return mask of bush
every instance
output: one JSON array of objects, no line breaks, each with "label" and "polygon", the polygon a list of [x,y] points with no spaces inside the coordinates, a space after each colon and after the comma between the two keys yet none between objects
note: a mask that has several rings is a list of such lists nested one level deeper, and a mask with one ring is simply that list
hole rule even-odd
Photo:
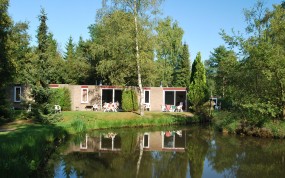
[{"label": "bush", "polygon": [[1,88],[0,92],[3,94],[0,94],[0,125],[3,122],[11,121],[13,119],[12,116],[12,106],[8,100],[6,99],[5,90],[2,90]]},{"label": "bush", "polygon": [[51,89],[51,94],[49,103],[53,106],[54,105],[60,105],[62,110],[65,111],[70,111],[71,109],[71,101],[70,92],[68,88],[60,88],[56,89]]},{"label": "bush", "polygon": [[137,94],[134,90],[130,90],[126,89],[128,90],[124,90],[122,94],[122,108],[123,110],[128,112],[133,111],[137,111],[139,107],[138,105],[138,101]]}]

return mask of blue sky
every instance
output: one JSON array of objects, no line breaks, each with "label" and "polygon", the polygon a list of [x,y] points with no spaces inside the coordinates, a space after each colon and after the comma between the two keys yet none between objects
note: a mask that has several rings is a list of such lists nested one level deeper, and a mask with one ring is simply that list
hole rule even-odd
[{"label": "blue sky", "polygon": [[[183,42],[185,42],[189,45],[191,60],[192,62],[200,50],[203,60],[208,59],[208,58],[213,49],[224,43],[219,34],[222,28],[230,35],[232,30],[244,32],[246,25],[244,20],[243,9],[249,9],[254,6],[257,0],[165,0],[162,6],[163,17],[169,16],[177,21],[179,25],[184,31],[184,35]],[[10,0],[9,15],[13,18],[14,22],[25,21],[29,22],[30,27],[28,31],[32,38],[32,45],[36,45],[36,31],[39,24],[38,16],[39,16],[41,7],[43,7],[47,13],[48,19],[47,24],[49,28],[49,31],[53,33],[55,39],[58,41],[60,50],[65,51],[65,45],[71,35],[76,43],[81,35],[84,40],[89,39],[88,26],[94,23],[97,9],[101,7],[101,0],[16,0]],[[268,8],[272,8],[272,4],[279,4],[284,0],[263,0]]]}]

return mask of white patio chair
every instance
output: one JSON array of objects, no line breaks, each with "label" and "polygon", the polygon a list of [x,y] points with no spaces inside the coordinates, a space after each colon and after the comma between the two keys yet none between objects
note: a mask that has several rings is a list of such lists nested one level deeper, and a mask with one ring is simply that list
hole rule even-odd
[{"label": "white patio chair", "polygon": [[98,105],[96,104],[94,104],[92,109],[94,110],[92,111],[98,111],[99,109]]},{"label": "white patio chair", "polygon": [[150,105],[149,103],[145,103],[145,110],[150,111],[151,106]]},{"label": "white patio chair", "polygon": [[55,109],[54,107],[55,111],[55,113],[61,113],[61,106],[59,105],[55,105]]}]

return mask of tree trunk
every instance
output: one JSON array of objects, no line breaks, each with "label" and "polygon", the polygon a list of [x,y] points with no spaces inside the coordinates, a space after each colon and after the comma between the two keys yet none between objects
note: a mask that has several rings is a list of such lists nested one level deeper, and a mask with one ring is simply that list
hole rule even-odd
[{"label": "tree trunk", "polygon": [[144,114],[144,93],[142,85],[141,76],[140,58],[139,52],[139,48],[138,33],[138,29],[137,8],[137,2],[138,1],[134,0],[134,16],[135,30],[135,34],[136,50],[136,58],[137,66],[138,78],[138,82],[140,97],[140,115],[143,116]]},{"label": "tree trunk", "polygon": [[139,137],[139,145],[140,151],[139,158],[137,164],[136,178],[137,177],[138,177],[140,167],[142,155],[143,155],[143,135],[140,134]]},{"label": "tree trunk", "polygon": [[223,82],[222,91],[222,96],[224,99],[225,95],[225,77],[223,75],[223,77],[222,81],[223,79],[222,84]]}]

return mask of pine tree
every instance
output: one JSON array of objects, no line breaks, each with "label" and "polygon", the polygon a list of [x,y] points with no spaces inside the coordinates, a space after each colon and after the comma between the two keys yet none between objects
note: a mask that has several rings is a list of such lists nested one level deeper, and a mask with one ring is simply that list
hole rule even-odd
[{"label": "pine tree", "polygon": [[179,87],[189,87],[190,79],[190,57],[188,47],[188,45],[186,44],[183,45],[182,53],[178,59],[178,61],[176,69],[174,75],[174,82],[173,80],[174,86]]},{"label": "pine tree", "polygon": [[188,94],[188,98],[192,106],[192,109],[197,110],[199,109],[199,105],[200,107],[208,98],[208,93],[206,81],[206,73],[205,68],[202,62],[201,61],[201,55],[199,51],[192,66],[192,71],[191,76],[189,89]]},{"label": "pine tree", "polygon": [[75,56],[75,45],[74,45],[72,37],[70,36],[66,45],[66,52],[64,58],[66,61],[71,60],[73,60]]},{"label": "pine tree", "polygon": [[46,65],[48,58],[47,52],[48,46],[48,28],[46,23],[47,19],[47,14],[46,14],[44,9],[41,9],[41,15],[38,17],[40,22],[40,26],[38,27],[37,34],[38,45],[37,49],[38,57],[39,57],[38,62],[38,66],[37,66],[39,71],[38,72],[39,76],[38,77],[37,85],[39,85],[43,87],[47,87],[47,76]]},{"label": "pine tree", "polygon": [[46,23],[47,19],[47,16],[44,10],[45,9],[41,9],[41,15],[39,16],[40,26],[38,27],[37,34],[38,45],[37,50],[38,59],[36,64],[37,70],[37,78],[34,83],[31,84],[32,92],[33,97],[35,102],[33,106],[32,113],[36,119],[37,119],[42,122],[49,122],[49,117],[46,116],[51,112],[51,106],[47,103],[49,103],[50,91],[49,93],[48,83],[49,77],[48,79],[49,74],[48,65],[49,67],[48,60],[48,46],[49,48],[48,41],[49,38],[48,33],[48,28]]}]

